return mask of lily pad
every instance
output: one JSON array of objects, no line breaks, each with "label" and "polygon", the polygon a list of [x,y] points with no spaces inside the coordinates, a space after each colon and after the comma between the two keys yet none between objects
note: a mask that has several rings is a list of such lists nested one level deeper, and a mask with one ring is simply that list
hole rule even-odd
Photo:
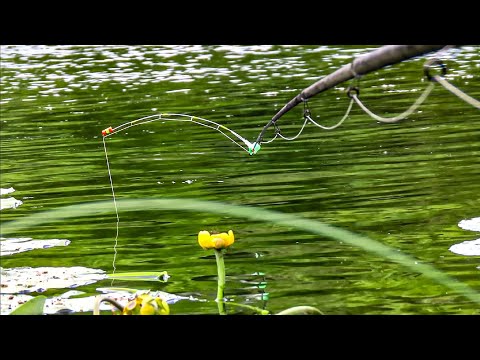
[{"label": "lily pad", "polygon": [[[192,296],[181,296],[161,291],[138,290],[134,293],[141,294],[149,292],[152,297],[159,297],[166,301],[169,305],[177,302],[181,300],[198,301],[207,301],[205,300],[196,298]],[[97,288],[97,291],[101,292],[105,294],[130,294],[130,297],[132,297],[131,289],[121,290],[118,288]]]},{"label": "lily pad", "polygon": [[8,197],[10,198],[0,199],[0,210],[12,208],[16,208],[24,203],[20,200],[16,199],[13,197]]},{"label": "lily pad", "polygon": [[476,217],[478,218],[467,219],[460,221],[458,225],[461,228],[467,230],[476,231],[480,231],[480,217]]},{"label": "lily pad", "polygon": [[457,254],[469,256],[480,256],[480,239],[476,239],[478,240],[467,241],[457,244],[451,246],[449,250]]},{"label": "lily pad", "polygon": [[0,315],[5,315],[9,314],[14,310],[23,304],[30,300],[34,298],[34,297],[29,295],[23,294],[0,294]]},{"label": "lily pad", "polygon": [[84,294],[85,294],[85,292],[76,290],[72,290],[68,291],[59,296],[59,298],[62,298],[67,299],[74,296],[78,296]]},{"label": "lily pad", "polygon": [[[50,314],[72,312],[91,312],[94,308],[96,297],[94,296],[90,296],[81,298],[67,299],[63,296],[55,298],[47,299],[44,310],[45,314]],[[112,299],[123,305],[125,305],[134,298],[136,294],[140,294],[148,292],[148,290],[139,290],[134,293],[130,291],[114,290],[109,290],[109,288],[99,288],[96,290],[106,294]],[[173,304],[178,301],[182,300],[197,301],[201,301],[201,300],[191,297],[180,296],[160,291],[149,292],[154,297],[160,297],[169,304]],[[101,303],[99,309],[102,311],[108,311],[112,310],[112,305],[105,303]]]},{"label": "lily pad", "polygon": [[80,286],[87,285],[107,278],[105,271],[98,269],[93,269],[82,267],[40,267],[36,268],[26,267],[4,269],[0,268],[1,272],[1,284],[0,293],[5,294],[13,294],[37,292],[43,292],[48,289],[53,288],[74,288]]},{"label": "lily pad", "polygon": [[[72,298],[66,297],[64,293],[62,296],[52,298],[47,300],[45,304],[44,311],[45,314],[72,313],[88,312],[93,311],[94,306],[95,302],[95,296],[89,296],[76,298]],[[107,304],[100,306],[100,310],[111,310],[112,307]],[[119,296],[115,299],[122,303],[125,302],[125,304],[128,302],[127,297],[125,297],[125,301]]]},{"label": "lily pad", "polygon": [[32,238],[0,238],[0,256],[5,256],[32,250],[37,249],[43,249],[52,247],[57,246],[67,246],[70,244],[70,240],[64,239],[33,240]]},{"label": "lily pad", "polygon": [[[86,312],[92,312],[95,304],[95,296],[89,296],[77,298],[71,298],[85,293],[78,291],[69,291],[59,296],[52,298],[48,298],[45,302],[43,312],[45,314],[62,314]],[[32,296],[23,294],[18,295],[4,294],[0,296],[0,315],[8,314],[20,306],[33,298]],[[98,288],[97,291],[107,295],[121,304],[126,304],[134,297],[137,292],[139,294],[148,292],[148,290],[142,290],[114,288]],[[159,291],[149,292],[154,297],[158,296],[165,300],[170,305],[182,300],[195,301],[207,301],[202,299],[198,299],[191,296],[179,296],[165,292]],[[106,311],[112,310],[112,306],[107,303],[102,303],[99,310]]]}]

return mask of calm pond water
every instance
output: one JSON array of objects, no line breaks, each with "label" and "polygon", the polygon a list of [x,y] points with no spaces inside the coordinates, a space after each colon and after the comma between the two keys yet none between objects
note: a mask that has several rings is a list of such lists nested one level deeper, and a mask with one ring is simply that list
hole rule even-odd
[{"label": "calm pond water", "polygon": [[[417,112],[406,120],[395,124],[379,124],[354,105],[351,115],[340,128],[328,132],[309,125],[296,141],[275,140],[252,157],[216,131],[190,123],[160,122],[139,126],[107,139],[110,163],[117,198],[192,198],[258,207],[297,215],[353,231],[393,247],[431,265],[480,292],[479,257],[461,256],[448,251],[453,244],[478,238],[478,233],[461,229],[458,222],[479,216],[480,172],[480,112],[438,85]],[[1,211],[1,223],[63,206],[112,199],[100,130],[160,112],[193,114],[223,124],[253,142],[267,121],[299,91],[375,46],[221,46],[1,46],[1,187],[16,189],[12,195],[24,202],[20,207]],[[234,231],[237,240],[226,257],[227,279],[226,296],[240,303],[250,304],[276,312],[295,305],[313,305],[327,314],[479,314],[480,306],[413,271],[364,250],[324,237],[270,223],[213,214],[176,211],[156,211],[139,208],[136,212],[120,212],[117,271],[168,271],[171,277],[167,283],[115,282],[115,286],[159,290],[211,300],[207,302],[180,301],[170,308],[174,314],[217,314],[215,255],[198,247],[197,235],[200,230]],[[69,246],[31,251],[1,258],[2,268],[26,266],[83,266],[112,272],[115,213],[102,216],[88,216],[22,230],[13,236],[41,239],[69,239]],[[377,114],[391,117],[407,109],[427,85],[423,78],[424,56],[364,76],[360,81],[361,99]],[[480,48],[467,46],[450,51],[444,58],[449,69],[448,80],[479,100]],[[345,114],[349,101],[344,91],[348,84],[343,85],[312,98],[309,104],[315,120],[331,126]],[[302,105],[278,120],[284,136],[295,135],[302,124]],[[77,288],[92,294],[96,288],[111,285],[109,280]],[[238,308],[228,308],[230,313],[250,313]],[[66,292],[58,289],[45,292],[49,296]]]}]

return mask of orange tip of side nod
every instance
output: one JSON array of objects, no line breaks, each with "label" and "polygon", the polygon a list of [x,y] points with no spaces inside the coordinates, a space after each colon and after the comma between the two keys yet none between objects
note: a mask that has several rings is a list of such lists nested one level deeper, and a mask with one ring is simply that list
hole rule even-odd
[{"label": "orange tip of side nod", "polygon": [[103,130],[102,129],[102,134],[105,138],[105,136],[110,134],[113,133],[113,128],[111,127],[109,127]]}]

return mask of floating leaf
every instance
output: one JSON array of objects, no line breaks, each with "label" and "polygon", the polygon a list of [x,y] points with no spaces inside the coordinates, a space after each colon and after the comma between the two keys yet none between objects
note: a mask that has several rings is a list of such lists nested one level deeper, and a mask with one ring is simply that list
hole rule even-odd
[{"label": "floating leaf", "polygon": [[[53,298],[47,300],[44,310],[45,314],[71,313],[75,313],[88,312],[93,311],[94,306],[95,302],[95,296],[88,296],[76,298],[65,298],[62,294],[61,296]],[[114,294],[115,299],[120,302],[126,302],[131,295],[127,295],[124,293],[122,294]],[[112,308],[107,303],[99,309],[104,310],[109,310]]]},{"label": "floating leaf", "polygon": [[33,299],[33,296],[24,294],[0,294],[0,315],[5,315],[9,314],[14,310],[31,299]]},{"label": "floating leaf", "polygon": [[476,239],[478,240],[469,241],[465,241],[461,243],[457,244],[451,246],[449,250],[456,254],[470,256],[480,256],[480,239]]},{"label": "floating leaf", "polygon": [[67,299],[73,297],[73,296],[77,296],[85,294],[85,292],[76,290],[71,290],[59,296],[62,298]]},{"label": "floating leaf", "polygon": [[165,300],[169,304],[173,304],[180,300],[199,301],[207,301],[201,299],[195,298],[192,296],[187,297],[185,296],[181,296],[161,291],[156,291],[152,292],[149,290],[138,290],[126,288],[111,287],[113,288],[97,288],[96,290],[105,294],[122,294],[131,296],[137,294],[141,294],[149,292],[154,297],[160,297]]},{"label": "floating leaf", "polygon": [[45,296],[41,295],[31,299],[25,303],[21,305],[9,314],[12,315],[42,315],[43,313],[44,305],[47,298]]},{"label": "floating leaf", "polygon": [[[83,312],[90,312],[94,310],[96,296],[90,296],[81,298],[65,299],[63,294],[61,296],[47,300],[45,304],[44,313],[49,314],[72,312],[78,313]],[[136,294],[143,294],[150,291],[146,290],[141,290],[117,288],[99,288],[96,290],[108,295],[108,297],[116,301],[121,304],[125,305],[134,298]],[[170,305],[182,300],[195,301],[202,301],[202,300],[191,297],[180,296],[160,291],[149,292],[153,297],[159,297],[161,298]],[[100,303],[99,310],[104,311],[108,311],[112,310],[112,305],[105,303]]]},{"label": "floating leaf", "polygon": [[93,269],[82,267],[40,267],[36,268],[26,267],[1,269],[1,280],[2,286],[0,292],[4,294],[12,294],[38,292],[43,292],[48,289],[53,288],[73,288],[94,283],[100,280],[107,279],[107,276],[103,270],[97,269]]},{"label": "floating leaf", "polygon": [[112,279],[128,281],[157,281],[166,282],[170,276],[168,274],[165,270],[162,272],[130,272],[111,274],[107,274],[108,277]]},{"label": "floating leaf", "polygon": [[63,239],[32,240],[32,238],[0,238],[0,256],[5,256],[28,251],[36,249],[43,249],[58,246],[68,246],[71,240]]},{"label": "floating leaf", "polygon": [[140,290],[136,289],[119,287],[106,287],[104,288],[97,288],[96,290],[103,293],[123,292],[130,293],[134,294]]},{"label": "floating leaf", "polygon": [[[56,297],[46,299],[43,309],[43,314],[57,314],[89,312],[93,311],[96,296],[88,296],[73,298],[70,297],[86,294],[83,292],[75,290],[70,290],[63,294]],[[24,294],[0,294],[0,315],[6,315],[17,309],[25,303],[34,297]],[[143,290],[114,287],[112,288],[96,288],[101,293],[106,294],[111,298],[122,304],[126,304],[138,294],[146,293],[150,290]],[[161,297],[167,304],[171,305],[181,300],[196,301],[203,302],[207,300],[195,298],[191,296],[181,296],[161,291],[154,291],[149,293],[154,297]],[[111,305],[107,303],[102,303],[99,310],[108,311],[112,309]]]}]

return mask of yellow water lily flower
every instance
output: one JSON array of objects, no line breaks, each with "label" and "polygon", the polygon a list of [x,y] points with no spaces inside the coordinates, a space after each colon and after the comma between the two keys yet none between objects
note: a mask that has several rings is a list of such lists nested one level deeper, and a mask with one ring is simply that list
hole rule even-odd
[{"label": "yellow water lily flower", "polygon": [[122,315],[168,315],[170,312],[168,304],[164,300],[159,297],[155,297],[155,298],[148,294],[143,294],[138,296],[127,304],[123,310]]},{"label": "yellow water lily flower", "polygon": [[234,243],[234,235],[232,230],[230,230],[226,233],[210,234],[210,232],[204,230],[199,232],[198,237],[198,242],[200,246],[204,249],[222,249],[226,248],[230,246]]}]

